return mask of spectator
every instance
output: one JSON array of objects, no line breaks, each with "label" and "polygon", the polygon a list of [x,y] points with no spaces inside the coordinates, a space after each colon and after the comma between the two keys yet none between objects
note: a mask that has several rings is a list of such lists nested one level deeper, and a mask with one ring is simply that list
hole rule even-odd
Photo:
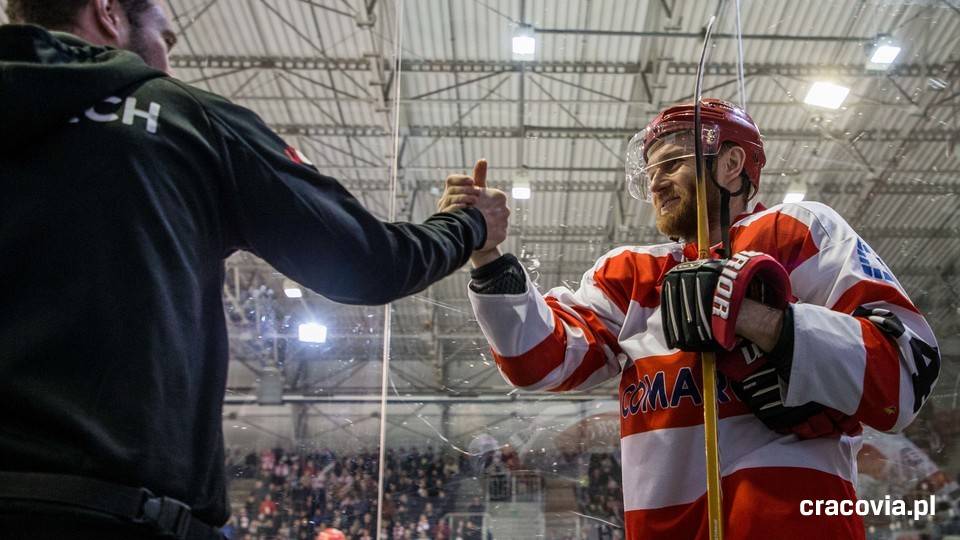
[{"label": "spectator", "polygon": [[450,530],[449,525],[446,520],[440,519],[436,525],[435,531],[434,540],[450,540]]},{"label": "spectator", "polygon": [[429,533],[431,528],[428,520],[426,514],[420,514],[419,520],[416,525],[417,539],[425,539],[429,540]]},{"label": "spectator", "polygon": [[277,505],[272,499],[271,495],[268,493],[260,504],[259,507],[259,514],[266,516],[271,516],[276,513],[277,509]]}]

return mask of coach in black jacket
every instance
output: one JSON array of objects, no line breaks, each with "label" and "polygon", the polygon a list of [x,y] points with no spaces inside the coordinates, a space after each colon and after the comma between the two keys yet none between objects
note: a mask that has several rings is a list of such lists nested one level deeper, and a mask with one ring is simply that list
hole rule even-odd
[{"label": "coach in black jacket", "polygon": [[[9,0],[7,8],[13,22],[39,24],[63,33],[28,24],[0,26],[0,345],[0,538],[39,537],[76,519],[103,538],[134,520],[138,533],[168,532],[191,538],[211,537],[205,525],[219,526],[227,519],[221,417],[229,351],[221,299],[225,257],[239,249],[252,251],[289,276],[326,297],[344,303],[381,304],[421,290],[463,265],[475,249],[504,241],[508,212],[502,191],[477,190],[474,207],[435,214],[422,224],[384,223],[374,217],[334,179],[321,174],[301,154],[278,137],[254,113],[168,76],[167,52],[176,39],[157,0]],[[63,537],[82,538],[84,529],[64,529]],[[72,475],[80,478],[27,475],[23,473]]]}]

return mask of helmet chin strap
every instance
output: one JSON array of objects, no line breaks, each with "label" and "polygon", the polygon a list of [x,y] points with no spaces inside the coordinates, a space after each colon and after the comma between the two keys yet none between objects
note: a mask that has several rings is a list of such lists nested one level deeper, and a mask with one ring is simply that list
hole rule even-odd
[{"label": "helmet chin strap", "polygon": [[714,156],[709,156],[707,165],[708,175],[711,181],[718,189],[720,193],[720,219],[721,247],[719,254],[720,258],[729,258],[731,255],[731,249],[729,235],[731,222],[730,213],[730,202],[731,198],[747,193],[751,184],[744,176],[740,175],[741,185],[740,189],[732,193],[717,182],[714,168],[715,160]]}]

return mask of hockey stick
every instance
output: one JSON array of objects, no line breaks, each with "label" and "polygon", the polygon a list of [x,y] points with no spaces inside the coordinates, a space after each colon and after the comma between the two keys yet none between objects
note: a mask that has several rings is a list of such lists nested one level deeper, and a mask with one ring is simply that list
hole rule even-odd
[{"label": "hockey stick", "polygon": [[[720,478],[718,432],[716,366],[716,360],[714,352],[702,352],[701,356],[704,403],[704,428],[706,459],[706,466],[709,538],[713,540],[723,540],[722,496]],[[694,133],[696,172],[697,220],[697,231],[698,259],[710,259],[710,247],[706,185],[704,173],[704,157],[702,145],[701,108],[701,91],[705,60],[716,15],[709,19],[706,27],[704,43],[698,70],[694,100]]]}]

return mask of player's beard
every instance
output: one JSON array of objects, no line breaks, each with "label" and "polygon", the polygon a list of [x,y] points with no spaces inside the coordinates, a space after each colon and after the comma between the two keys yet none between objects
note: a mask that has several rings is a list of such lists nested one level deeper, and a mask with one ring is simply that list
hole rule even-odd
[{"label": "player's beard", "polygon": [[[656,226],[659,231],[670,238],[677,238],[689,241],[697,241],[697,216],[696,185],[694,181],[676,185],[675,191],[662,199],[669,199],[675,196],[679,196],[679,201],[665,213],[658,213],[656,217]],[[718,189],[708,176],[706,183],[708,214],[711,220],[717,219],[719,215],[720,198]]]}]

